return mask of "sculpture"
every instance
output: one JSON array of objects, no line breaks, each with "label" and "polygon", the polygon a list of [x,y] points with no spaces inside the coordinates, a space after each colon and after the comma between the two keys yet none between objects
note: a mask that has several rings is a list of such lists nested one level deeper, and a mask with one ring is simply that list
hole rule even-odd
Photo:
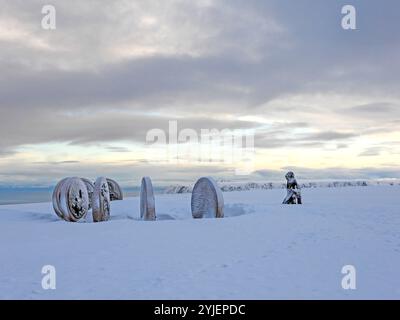
[{"label": "sculpture", "polygon": [[284,200],[283,199],[283,204],[302,204],[301,191],[299,187],[296,179],[294,173],[290,171],[285,175],[287,182],[287,194]]},{"label": "sculpture", "polygon": [[193,188],[191,199],[191,209],[193,218],[197,219],[205,217],[214,218],[224,218],[224,202],[222,192],[213,178],[209,177],[203,177],[198,180]]},{"label": "sculpture", "polygon": [[151,180],[149,177],[143,177],[142,180],[141,184],[140,199],[140,215],[141,219],[148,221],[152,221],[156,220],[155,203],[153,188]]},{"label": "sculpture", "polygon": [[106,179],[108,184],[110,195],[110,200],[113,201],[119,200],[123,200],[123,193],[121,188],[118,183],[115,180],[108,178]]},{"label": "sculpture", "polygon": [[99,183],[98,187],[88,179],[75,177],[67,177],[58,182],[53,192],[52,198],[53,208],[58,217],[69,222],[75,222],[85,217],[88,211],[92,209],[93,219],[96,222],[109,220],[110,214],[110,201],[123,199],[122,189],[116,181],[108,178],[98,178]]},{"label": "sculpture", "polygon": [[64,219],[64,215],[60,208],[61,189],[61,187],[66,180],[70,178],[65,178],[60,181],[59,181],[55,187],[53,192],[52,199],[53,208],[58,217],[65,220],[67,219]]},{"label": "sculpture", "polygon": [[67,221],[75,222],[86,216],[89,209],[89,198],[86,186],[80,178],[74,177],[72,178],[66,178],[59,182],[55,189],[53,193],[53,207],[57,215],[61,218]]},{"label": "sculpture", "polygon": [[103,177],[98,177],[94,185],[94,189],[92,199],[92,209],[93,221],[96,222],[107,221],[110,217],[110,196],[109,187],[107,181],[107,179]]},{"label": "sculpture", "polygon": [[89,199],[89,210],[91,209],[92,205],[92,200],[94,188],[94,183],[89,180],[90,179],[85,178],[81,178],[82,180],[85,184],[87,188]]}]

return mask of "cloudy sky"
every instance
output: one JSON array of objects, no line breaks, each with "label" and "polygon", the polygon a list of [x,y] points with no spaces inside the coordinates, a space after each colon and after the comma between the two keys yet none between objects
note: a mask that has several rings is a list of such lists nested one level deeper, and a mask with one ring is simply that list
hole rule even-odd
[{"label": "cloudy sky", "polygon": [[[256,153],[253,173],[240,179],[280,179],[284,170],[293,169],[304,179],[379,178],[400,178],[400,13],[400,3],[395,0],[375,1],[259,0],[219,0],[51,1],[56,9],[56,30],[44,30],[41,25],[43,1],[27,0],[0,0],[0,185],[51,185],[64,176],[86,176],[92,178],[101,175],[113,177],[125,185],[137,185],[141,176],[149,175],[159,183],[190,181],[204,174],[227,179],[235,177],[235,164],[186,162],[178,164],[164,162],[147,148],[146,135],[153,128],[167,130],[169,121],[177,121],[179,130],[190,128],[198,132],[202,129],[254,129]],[[357,10],[357,30],[344,30],[341,26],[341,7],[351,3]]]}]

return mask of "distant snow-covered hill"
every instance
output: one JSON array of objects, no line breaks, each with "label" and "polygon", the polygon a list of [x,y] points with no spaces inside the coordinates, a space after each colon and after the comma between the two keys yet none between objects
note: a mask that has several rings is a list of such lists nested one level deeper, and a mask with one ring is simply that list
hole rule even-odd
[{"label": "distant snow-covered hill", "polygon": [[[300,188],[328,188],[351,187],[363,187],[375,185],[400,185],[400,181],[387,181],[359,180],[357,181],[319,181],[317,182],[313,181],[300,183]],[[286,183],[270,182],[237,182],[217,181],[220,187],[223,192],[242,191],[246,191],[264,189],[282,189],[286,188]],[[191,193],[194,185],[173,185],[165,188],[164,193],[168,194],[172,194]]]}]

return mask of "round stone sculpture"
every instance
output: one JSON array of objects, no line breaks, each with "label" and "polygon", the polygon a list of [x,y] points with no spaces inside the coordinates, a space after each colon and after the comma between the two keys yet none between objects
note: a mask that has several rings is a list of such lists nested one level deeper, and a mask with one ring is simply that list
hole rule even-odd
[{"label": "round stone sculpture", "polygon": [[191,203],[192,216],[196,219],[205,218],[224,218],[224,202],[222,192],[213,178],[209,177],[203,177],[198,180],[195,185],[192,192]]},{"label": "round stone sculpture", "polygon": [[143,177],[142,180],[141,184],[140,199],[140,215],[141,219],[148,221],[152,221],[156,220],[155,201],[152,183],[150,178],[148,177]]},{"label": "round stone sculpture", "polygon": [[53,206],[57,214],[63,219],[70,222],[76,222],[85,217],[89,209],[89,198],[86,186],[82,180],[76,176],[72,178],[67,178],[62,180],[56,188],[54,193],[55,203],[53,201]]},{"label": "round stone sculpture", "polygon": [[123,200],[123,194],[122,189],[116,181],[112,179],[108,178],[106,179],[108,184],[110,195],[110,200],[113,201],[119,200]]},{"label": "round stone sculpture", "polygon": [[94,183],[88,179],[86,178],[81,178],[82,180],[85,184],[87,188],[89,199],[89,211],[91,208],[92,200],[94,189]]},{"label": "round stone sculpture", "polygon": [[93,221],[96,222],[107,221],[110,217],[110,194],[107,179],[103,177],[98,177],[94,185],[94,189],[92,199],[92,207]]},{"label": "round stone sculpture", "polygon": [[64,220],[64,216],[60,208],[61,190],[61,188],[64,182],[70,178],[65,178],[61,180],[60,180],[55,187],[52,196],[52,200],[53,208],[58,217],[59,217]]}]

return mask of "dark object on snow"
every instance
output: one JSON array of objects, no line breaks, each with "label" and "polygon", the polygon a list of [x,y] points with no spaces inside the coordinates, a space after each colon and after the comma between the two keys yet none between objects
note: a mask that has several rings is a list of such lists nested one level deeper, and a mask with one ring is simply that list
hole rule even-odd
[{"label": "dark object on snow", "polygon": [[289,172],[285,175],[287,182],[287,195],[283,201],[283,204],[302,204],[301,193],[300,189],[296,180],[293,172]]}]

